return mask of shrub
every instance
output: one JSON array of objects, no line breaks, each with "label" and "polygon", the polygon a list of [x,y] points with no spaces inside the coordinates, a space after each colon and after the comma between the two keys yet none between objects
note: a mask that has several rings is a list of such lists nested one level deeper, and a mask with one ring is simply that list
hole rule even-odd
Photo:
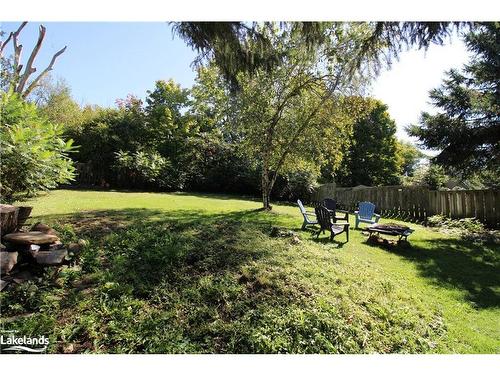
[{"label": "shrub", "polygon": [[433,227],[439,228],[444,231],[453,233],[467,240],[482,243],[500,243],[500,231],[488,230],[483,225],[478,219],[474,218],[451,219],[442,215],[435,215],[427,218],[427,225]]},{"label": "shrub", "polygon": [[191,140],[189,146],[190,151],[186,157],[187,180],[185,190],[229,193],[254,194],[258,192],[260,180],[260,172],[256,165],[252,164],[250,160],[242,156],[238,151],[236,145],[228,143],[217,136],[204,134]]},{"label": "shrub", "polygon": [[17,94],[9,93],[1,93],[0,102],[1,119],[0,124],[1,175],[0,191],[4,202],[12,202],[16,200],[23,200],[36,195],[40,191],[54,188],[59,184],[71,181],[74,177],[74,169],[72,161],[68,156],[69,152],[73,151],[72,140],[65,141],[62,137],[62,129],[59,125],[51,124],[38,114],[35,105],[23,101]]},{"label": "shrub", "polygon": [[317,171],[312,168],[305,168],[298,170],[289,172],[280,177],[277,183],[278,198],[290,201],[294,201],[298,199],[307,200],[313,191],[318,185],[317,180],[319,175]]},{"label": "shrub", "polygon": [[132,153],[128,151],[124,151],[120,150],[115,154],[116,158],[115,169],[119,172],[118,180],[130,187],[158,187],[160,188],[169,187],[173,184],[169,184],[168,174],[170,167],[170,162],[155,151],[139,151]]},{"label": "shrub", "polygon": [[445,173],[443,168],[439,166],[434,164],[429,165],[422,165],[416,169],[413,176],[408,176],[403,179],[403,185],[414,186],[421,186],[426,187],[432,190],[437,190],[442,189],[448,177]]}]

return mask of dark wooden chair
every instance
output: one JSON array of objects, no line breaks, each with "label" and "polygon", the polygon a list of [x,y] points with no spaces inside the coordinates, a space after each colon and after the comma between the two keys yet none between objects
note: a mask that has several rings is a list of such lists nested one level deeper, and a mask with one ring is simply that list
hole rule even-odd
[{"label": "dark wooden chair", "polygon": [[349,222],[349,215],[348,211],[342,210],[337,209],[337,205],[335,200],[330,198],[326,198],[322,201],[321,205],[323,206],[330,211],[332,219],[334,223],[338,221],[338,220],[342,220],[348,222]]},{"label": "dark wooden chair", "polygon": [[339,224],[332,222],[331,211],[326,208],[322,206],[316,206],[315,211],[317,220],[320,226],[317,236],[318,237],[321,232],[325,234],[325,230],[330,231],[330,240],[333,240],[335,236],[341,233],[346,232],[347,242],[349,241],[349,223],[339,223]]}]

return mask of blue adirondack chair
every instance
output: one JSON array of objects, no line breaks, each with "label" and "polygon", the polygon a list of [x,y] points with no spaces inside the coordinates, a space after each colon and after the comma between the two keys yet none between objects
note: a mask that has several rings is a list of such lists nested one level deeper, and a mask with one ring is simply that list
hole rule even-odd
[{"label": "blue adirondack chair", "polygon": [[370,202],[359,202],[359,209],[355,213],[355,226],[356,230],[359,226],[359,223],[363,222],[364,223],[374,224],[378,222],[380,218],[380,215],[374,213],[375,209],[375,205]]},{"label": "blue adirondack chair", "polygon": [[[305,229],[307,225],[314,225],[318,224],[317,219],[316,221],[315,213],[307,211],[306,210],[303,205],[300,199],[297,201],[300,211],[303,216],[304,220],[301,229],[304,230]],[[315,218],[313,220],[312,216],[313,217]]]}]

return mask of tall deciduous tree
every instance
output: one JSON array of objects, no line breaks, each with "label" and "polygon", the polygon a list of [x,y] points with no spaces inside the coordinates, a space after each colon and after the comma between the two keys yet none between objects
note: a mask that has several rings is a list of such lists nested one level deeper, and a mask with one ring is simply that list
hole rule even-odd
[{"label": "tall deciduous tree", "polygon": [[409,127],[409,133],[418,138],[423,146],[429,149],[441,151],[433,160],[457,175],[463,177],[485,170],[493,170],[500,173],[500,23],[482,23],[478,28],[466,34],[465,41],[468,49],[473,55],[469,63],[460,71],[452,69],[448,72],[442,86],[430,92],[431,103],[441,111],[434,115],[424,112],[421,117],[420,124]]},{"label": "tall deciduous tree", "polygon": [[201,133],[210,132],[214,132],[228,140],[232,139],[232,128],[230,127],[232,112],[230,109],[231,100],[233,97],[226,82],[220,73],[220,69],[214,63],[206,67],[199,67],[197,71],[197,76],[190,93],[192,98],[190,110],[196,122]]},{"label": "tall deciduous tree", "polygon": [[[388,63],[405,46],[417,45],[424,48],[433,43],[442,43],[445,36],[450,32],[451,24],[447,22],[334,24],[317,22],[304,22],[273,24],[268,22],[247,24],[242,22],[220,23],[185,22],[175,24],[174,29],[187,43],[198,51],[198,57],[195,62],[212,61],[218,66],[231,86],[244,91],[242,98],[253,101],[251,109],[243,112],[246,117],[245,125],[254,124],[254,141],[249,149],[259,154],[263,165],[262,184],[263,203],[265,208],[270,208],[269,196],[279,171],[297,148],[310,142],[312,137],[305,138],[308,129],[317,129],[317,118],[339,93],[347,93],[349,85],[355,85],[356,76],[368,61],[374,62],[375,69],[384,61]],[[277,129],[281,127],[287,129],[282,140]],[[291,120],[292,106],[298,113],[295,119]],[[360,32],[355,36],[347,31],[355,29]],[[247,141],[253,137],[247,134]],[[243,75],[247,82],[240,80]]]},{"label": "tall deciduous tree", "polygon": [[238,80],[240,91],[237,96],[236,109],[238,116],[235,122],[241,133],[246,150],[262,163],[262,176],[261,185],[264,209],[270,209],[270,195],[279,172],[288,165],[295,163],[295,158],[302,158],[320,163],[320,159],[327,156],[341,160],[342,145],[355,113],[353,100],[346,100],[347,96],[362,87],[368,75],[368,65],[362,64],[363,69],[358,69],[355,56],[361,52],[361,42],[368,32],[366,25],[354,24],[332,24],[326,35],[328,41],[315,48],[311,49],[301,35],[294,32],[293,28],[265,29],[266,38],[271,41],[273,50],[285,57],[282,63],[269,70],[258,70],[250,74],[240,74]]},{"label": "tall deciduous tree", "polygon": [[406,177],[412,176],[416,168],[420,161],[426,157],[414,144],[408,142],[402,141],[397,141],[397,155],[400,172],[401,176]]},{"label": "tall deciduous tree", "polygon": [[396,124],[387,111],[388,107],[376,99],[366,98],[364,102],[364,114],[354,123],[352,139],[352,143],[346,152],[341,168],[335,177],[336,182],[344,186],[365,185],[369,186],[386,185],[393,185],[399,182],[400,168],[397,155]]},{"label": "tall deciduous tree", "polygon": [[47,79],[42,86],[36,89],[32,95],[33,101],[38,107],[41,113],[48,118],[51,122],[62,125],[66,128],[76,127],[89,120],[94,113],[96,109],[89,106],[82,108],[73,98],[71,94],[71,90],[66,81],[61,79],[54,83],[51,79]]}]

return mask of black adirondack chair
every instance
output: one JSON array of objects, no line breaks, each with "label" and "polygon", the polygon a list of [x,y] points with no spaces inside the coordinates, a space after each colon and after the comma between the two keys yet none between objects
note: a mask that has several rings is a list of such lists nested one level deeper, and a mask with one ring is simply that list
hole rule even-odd
[{"label": "black adirondack chair", "polygon": [[325,198],[322,203],[321,205],[323,206],[330,211],[332,219],[332,220],[335,224],[338,220],[343,220],[347,222],[349,221],[349,215],[348,211],[342,210],[337,209],[337,205],[335,200],[330,198]]},{"label": "black adirondack chair", "polygon": [[330,231],[330,240],[333,240],[335,236],[341,233],[346,232],[347,242],[349,241],[349,223],[332,223],[331,211],[326,208],[322,206],[316,206],[315,209],[317,220],[320,226],[317,236],[318,237],[321,232],[325,234],[325,230]]}]

